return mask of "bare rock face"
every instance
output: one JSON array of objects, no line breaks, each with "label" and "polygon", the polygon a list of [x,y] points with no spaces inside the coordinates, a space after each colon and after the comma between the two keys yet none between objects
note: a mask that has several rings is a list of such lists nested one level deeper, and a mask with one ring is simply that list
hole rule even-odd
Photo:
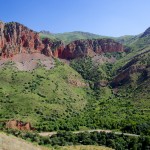
[{"label": "bare rock face", "polygon": [[53,41],[47,38],[42,40],[40,38],[38,33],[20,24],[15,22],[7,23],[0,22],[0,56],[2,56],[4,58],[12,57],[17,54],[21,53],[25,53],[29,54],[34,53],[41,53],[49,57],[52,56],[56,57],[60,57],[64,48],[64,44],[60,41]]},{"label": "bare rock face", "polygon": [[93,55],[109,52],[123,52],[124,50],[122,45],[118,43],[111,39],[95,39],[91,40],[78,40],[71,43],[66,46],[62,54],[62,58],[71,59],[78,58],[76,57],[91,56],[95,56]]},{"label": "bare rock face", "polygon": [[25,123],[24,123],[21,121],[15,120],[11,120],[6,123],[6,128],[17,129],[22,130],[26,130],[29,131],[34,129],[32,128],[30,123],[29,122]]},{"label": "bare rock face", "polygon": [[42,49],[41,53],[47,56],[52,56],[53,54],[52,55],[51,45],[49,41],[49,39],[44,39],[43,42],[45,46],[43,50]]},{"label": "bare rock face", "polygon": [[32,54],[33,53],[41,53],[49,57],[53,57],[67,59],[72,59],[85,56],[94,56],[94,55],[103,53],[108,52],[122,52],[124,47],[120,44],[111,39],[107,39],[79,40],[72,42],[69,44],[65,46],[62,42],[63,41],[52,41],[51,39],[47,38],[41,40],[38,33],[26,27],[21,24],[14,22],[6,23],[0,22],[0,56],[4,58],[12,57],[17,54],[22,53]]},{"label": "bare rock face", "polygon": [[14,22],[3,24],[5,23],[0,22],[0,55],[3,57],[11,57],[16,54],[21,53],[29,53],[40,52],[44,47],[40,39],[39,34],[18,23]]},{"label": "bare rock face", "polygon": [[3,30],[4,32],[4,23],[2,22],[0,22],[0,55],[2,53],[2,49],[4,46],[5,40]]},{"label": "bare rock face", "polygon": [[51,39],[47,38],[46,38],[42,40],[42,42],[45,46],[45,48],[41,51],[44,55],[49,56],[53,56],[57,58],[61,58],[63,56],[61,56],[65,46],[64,45],[61,41],[52,41]]}]

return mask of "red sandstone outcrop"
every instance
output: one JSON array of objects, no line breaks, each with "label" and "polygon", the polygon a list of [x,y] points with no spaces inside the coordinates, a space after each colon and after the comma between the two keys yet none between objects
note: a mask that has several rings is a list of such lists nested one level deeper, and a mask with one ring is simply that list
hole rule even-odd
[{"label": "red sandstone outcrop", "polygon": [[15,22],[7,23],[0,22],[0,56],[5,57],[3,58],[9,57],[13,57],[13,55],[21,53],[41,53],[49,57],[52,56],[56,57],[60,57],[64,48],[64,44],[60,41],[53,41],[47,38],[41,40],[38,33],[34,31],[29,29],[21,24]]},{"label": "red sandstone outcrop", "polygon": [[124,50],[122,45],[118,43],[111,39],[95,39],[91,40],[92,39],[88,40],[78,40],[71,43],[66,46],[62,54],[62,58],[69,59],[73,59],[78,57],[89,56],[93,56],[97,54],[100,54],[108,52],[123,52],[123,50]]},{"label": "red sandstone outcrop", "polygon": [[99,54],[107,52],[122,52],[124,47],[120,44],[111,39],[103,39],[83,40],[79,40],[72,42],[69,44],[65,46],[62,42],[63,41],[53,41],[50,39],[46,38],[42,40],[40,38],[38,33],[18,23],[14,22],[6,23],[0,22],[0,56],[4,57],[13,57],[13,55],[21,53],[29,53],[27,54],[34,53],[41,53],[49,57],[52,56],[65,59],[72,59],[85,56],[94,56],[95,54]]},{"label": "red sandstone outcrop", "polygon": [[29,122],[25,123],[21,122],[23,121],[13,120],[9,120],[11,121],[6,122],[6,128],[17,129],[21,130],[25,130],[30,131],[34,129],[35,128],[32,128],[30,123]]},{"label": "red sandstone outcrop", "polygon": [[61,58],[62,57],[62,53],[64,49],[65,46],[64,45],[61,41],[52,41],[51,39],[47,38],[46,38],[42,40],[42,42],[45,46],[45,48],[40,52],[47,56],[53,56],[57,58]]},{"label": "red sandstone outcrop", "polygon": [[3,57],[11,57],[16,54],[21,53],[29,53],[40,52],[44,47],[40,39],[39,34],[18,23],[14,22],[4,24],[3,22],[0,22],[0,55]]}]

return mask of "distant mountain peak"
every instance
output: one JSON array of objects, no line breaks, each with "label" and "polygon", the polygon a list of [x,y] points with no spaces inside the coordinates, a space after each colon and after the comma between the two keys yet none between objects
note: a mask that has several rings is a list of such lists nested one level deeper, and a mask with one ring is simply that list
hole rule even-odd
[{"label": "distant mountain peak", "polygon": [[150,36],[150,27],[146,29],[144,33],[140,36],[140,38]]},{"label": "distant mountain peak", "polygon": [[51,34],[49,35],[55,34],[49,31],[43,30],[39,32],[47,35],[48,35]]}]

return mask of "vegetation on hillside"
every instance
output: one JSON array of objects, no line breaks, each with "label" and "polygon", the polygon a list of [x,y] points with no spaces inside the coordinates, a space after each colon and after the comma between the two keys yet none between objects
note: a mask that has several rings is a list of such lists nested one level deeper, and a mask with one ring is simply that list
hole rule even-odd
[{"label": "vegetation on hillside", "polygon": [[[14,135],[21,136],[26,139],[28,138],[32,141],[35,141],[40,144],[63,145],[83,144],[88,145],[92,144],[105,145],[117,149],[148,149],[149,144],[150,126],[150,94],[149,96],[150,88],[150,37],[148,36],[144,37],[138,36],[136,38],[132,37],[124,37],[128,51],[122,54],[118,53],[107,53],[103,55],[108,58],[112,56],[116,58],[116,62],[99,64],[94,62],[91,57],[85,57],[73,60],[70,62],[70,66],[61,62],[57,59],[55,60],[56,66],[50,70],[46,70],[41,66],[34,70],[29,72],[23,71],[19,71],[14,67],[12,62],[5,64],[6,67],[0,68],[0,114],[1,122],[5,122],[6,120],[17,119],[27,122],[31,122],[38,132],[41,131],[57,131],[61,130],[70,131],[88,129],[113,129],[145,136],[135,137],[126,137],[122,135],[118,135],[102,133],[90,133],[73,134],[70,132],[61,132],[50,138],[44,138],[37,136],[39,135],[34,136],[30,133],[15,132],[11,131]],[[6,125],[2,123],[0,127],[3,129]],[[72,39],[69,34],[69,40],[74,40],[74,36]],[[119,82],[114,86],[112,82]],[[68,39],[64,39],[64,42],[69,42]],[[126,74],[126,78],[122,77]]]},{"label": "vegetation on hillside", "polygon": [[28,132],[23,132],[15,130],[8,130],[4,132],[10,133],[18,137],[20,137],[24,139],[29,141],[38,143],[40,145],[47,146],[51,146],[56,147],[54,146],[79,145],[94,145],[105,146],[118,150],[122,150],[126,149],[131,150],[135,149],[140,150],[148,150],[150,147],[150,137],[148,136],[126,136],[122,134],[123,135],[117,135],[113,133],[97,132],[83,132],[75,134],[75,133],[63,131],[59,131],[57,134],[53,135],[50,137],[44,137],[40,136],[36,133]]},{"label": "vegetation on hillside", "polygon": [[44,130],[58,130],[60,127],[65,130],[65,128],[71,128],[65,123],[65,118],[75,117],[81,114],[87,104],[88,99],[87,98],[86,86],[84,87],[78,87],[71,82],[75,81],[85,85],[86,84],[80,75],[67,65],[59,63],[54,69],[50,70],[46,70],[41,67],[31,72],[19,71],[13,68],[13,66],[9,64],[4,67],[0,69],[1,74],[0,75],[0,95],[1,109],[0,114],[1,120],[18,119],[25,121],[29,121],[39,129]]},{"label": "vegetation on hillside", "polygon": [[[19,119],[26,122],[28,121],[39,131],[74,130],[78,130],[86,128],[94,129],[98,128],[109,129],[116,129],[138,134],[149,134],[150,126],[149,118],[150,120],[150,104],[148,100],[150,98],[148,93],[150,89],[149,82],[149,69],[147,68],[146,74],[138,73],[131,74],[129,81],[116,89],[112,89],[109,83],[110,83],[114,76],[111,70],[113,66],[112,64],[105,64],[98,66],[93,63],[91,58],[82,58],[71,62],[71,65],[74,69],[65,64],[61,63],[57,60],[57,65],[52,70],[45,70],[44,68],[40,67],[31,72],[19,71],[13,68],[11,63],[2,68],[0,76],[1,81],[0,86],[1,116],[1,120]],[[143,54],[146,56],[139,56],[139,60],[133,65],[144,64],[149,65],[149,54]],[[101,81],[105,81],[109,81],[103,86],[101,86]],[[144,74],[146,77],[143,81]],[[119,91],[116,94],[115,90]]]},{"label": "vegetation on hillside", "polygon": [[76,32],[70,32],[62,33],[62,34],[60,33],[56,34],[52,34],[43,32],[43,34],[41,31],[40,36],[42,38],[46,38],[46,37],[51,39],[54,40],[60,40],[64,42],[65,44],[69,44],[71,42],[76,40],[87,39],[94,39],[103,38],[105,37],[106,39],[106,36],[101,36],[99,35],[86,32],[74,31]]}]

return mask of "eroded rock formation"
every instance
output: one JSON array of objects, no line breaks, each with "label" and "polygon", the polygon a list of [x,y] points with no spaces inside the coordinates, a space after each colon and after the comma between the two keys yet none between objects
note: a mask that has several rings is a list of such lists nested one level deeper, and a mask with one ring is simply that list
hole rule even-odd
[{"label": "eroded rock formation", "polygon": [[95,39],[91,40],[91,39],[89,40],[78,40],[71,43],[66,46],[62,54],[62,57],[66,59],[73,59],[78,57],[89,56],[95,56],[93,55],[109,52],[123,52],[123,46],[120,44],[111,39]]},{"label": "eroded rock formation", "polygon": [[57,58],[61,58],[62,57],[62,53],[64,49],[65,46],[64,45],[61,41],[52,41],[51,39],[47,38],[46,38],[42,40],[42,42],[45,46],[43,50],[41,51],[44,55],[49,56],[53,56]]},{"label": "eroded rock formation", "polygon": [[40,34],[26,27],[19,23],[14,22],[6,23],[0,22],[0,56],[4,58],[11,57],[12,57],[16,54],[21,53],[41,53],[49,57],[52,56],[65,59],[73,59],[78,57],[89,56],[94,56],[95,54],[99,54],[107,52],[122,52],[124,47],[120,44],[111,39],[103,39],[83,40],[79,40],[72,42],[69,44],[65,46],[62,42],[63,41],[53,41],[50,39],[46,38],[41,40],[39,35]]},{"label": "eroded rock formation", "polygon": [[30,123],[29,122],[25,123],[21,121],[15,120],[11,120],[7,122],[6,123],[6,128],[17,129],[21,130],[25,130],[30,131],[35,129],[33,128],[32,128]]},{"label": "eroded rock formation", "polygon": [[40,52],[44,47],[40,39],[39,34],[18,23],[14,22],[4,24],[3,22],[0,22],[0,53],[2,57],[11,57],[16,54],[21,53],[29,53]]}]

